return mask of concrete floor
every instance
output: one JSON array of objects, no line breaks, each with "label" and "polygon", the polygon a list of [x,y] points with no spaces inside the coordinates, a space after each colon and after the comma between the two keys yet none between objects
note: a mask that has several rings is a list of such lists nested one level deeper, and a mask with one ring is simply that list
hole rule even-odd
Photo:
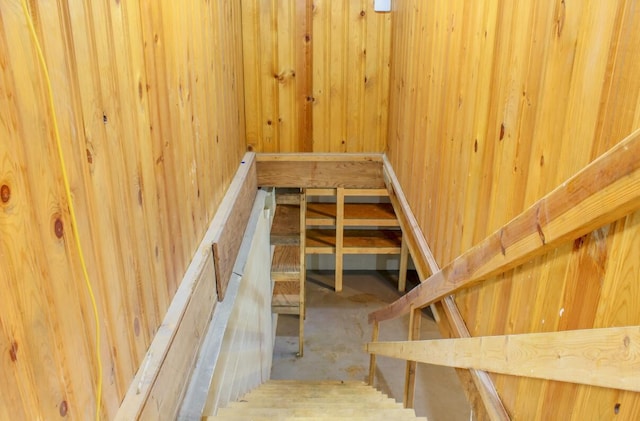
[{"label": "concrete floor", "polygon": [[[298,321],[297,316],[280,315],[278,321],[271,379],[323,380],[355,380],[366,381],[368,374],[369,356],[363,349],[364,344],[371,340],[372,327],[367,322],[367,314],[398,298],[395,274],[371,271],[345,271],[343,292],[336,294],[333,290],[333,272],[309,271],[307,275],[307,316],[305,324],[304,358],[296,358]],[[431,421],[465,421],[470,419],[470,408],[455,371],[450,368],[419,364],[416,379],[415,409],[418,416],[426,416]],[[401,403],[403,394],[405,362],[400,360],[378,357],[375,387]],[[380,340],[405,340],[408,333],[408,317],[380,323]],[[426,339],[440,338],[436,323],[427,314],[423,313],[421,338]]]}]

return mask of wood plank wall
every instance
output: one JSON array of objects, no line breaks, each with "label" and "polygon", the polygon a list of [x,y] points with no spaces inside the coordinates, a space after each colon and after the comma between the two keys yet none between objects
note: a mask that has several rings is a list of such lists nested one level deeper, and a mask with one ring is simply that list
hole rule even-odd
[{"label": "wood plank wall", "polygon": [[[394,0],[388,155],[422,229],[441,266],[495,230],[640,125],[640,4],[636,1],[506,1]],[[537,332],[640,324],[640,214],[636,213],[583,237],[490,282],[458,295],[456,300],[472,335]],[[636,419],[640,417],[640,396],[636,393],[547,381],[493,375],[504,404],[515,419]]]},{"label": "wood plank wall", "polygon": [[[79,232],[99,310],[102,342],[100,353],[104,367],[102,417],[113,418],[194,252],[240,162],[245,149],[240,0],[181,3],[145,0],[100,2],[28,2],[51,77],[55,106],[77,215]],[[80,267],[53,134],[53,115],[49,107],[46,84],[19,0],[4,0],[0,5],[0,291],[0,419],[52,419],[67,415],[79,420],[94,418],[97,371],[92,308]]]},{"label": "wood plank wall", "polygon": [[258,152],[383,152],[386,145],[388,102],[390,41],[390,13],[374,13],[372,0],[308,0],[269,2],[249,0],[243,2],[244,73],[246,95],[246,122],[248,147]]}]

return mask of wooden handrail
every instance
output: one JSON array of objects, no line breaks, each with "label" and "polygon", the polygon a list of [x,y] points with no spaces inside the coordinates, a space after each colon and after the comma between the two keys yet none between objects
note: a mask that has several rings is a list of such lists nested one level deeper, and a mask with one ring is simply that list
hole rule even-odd
[{"label": "wooden handrail", "polygon": [[[383,155],[384,180],[389,193],[389,197],[399,221],[403,232],[403,244],[407,244],[420,279],[427,279],[430,274],[438,272],[440,268],[420,228],[393,168],[386,155]],[[469,374],[489,419],[494,420],[506,421],[510,418],[504,406],[488,373],[480,370],[470,369]],[[444,312],[454,335],[458,337],[471,337],[468,330],[453,298],[449,296],[441,301]],[[411,396],[407,391],[416,387],[413,383],[414,377],[407,376],[405,380],[405,406],[411,406],[409,400]],[[376,358],[375,354],[370,355],[370,381],[373,385]],[[420,337],[411,337],[411,333],[417,326],[412,326],[411,321],[417,321],[421,318],[412,317],[410,321],[409,331],[411,340],[416,340]],[[374,332],[372,342],[376,342],[379,323],[374,322],[373,328]],[[415,369],[416,362],[407,361],[408,370]],[[437,309],[432,306],[432,310],[437,322],[439,318]],[[479,408],[475,408],[479,415],[483,411]],[[468,393],[473,393],[470,387]]]},{"label": "wooden handrail", "polygon": [[447,296],[511,269],[569,240],[575,239],[640,208],[640,129],[635,131],[622,141],[484,240],[455,259],[441,270],[435,273],[411,291],[386,307],[369,314],[369,322],[388,320],[407,314],[412,307],[422,308]]},{"label": "wooden handrail", "polygon": [[640,326],[621,327],[481,337],[399,342],[376,342],[367,344],[367,351],[373,354],[437,365],[453,367],[485,370],[490,372],[583,384],[640,392],[640,356],[637,351],[640,345]]}]

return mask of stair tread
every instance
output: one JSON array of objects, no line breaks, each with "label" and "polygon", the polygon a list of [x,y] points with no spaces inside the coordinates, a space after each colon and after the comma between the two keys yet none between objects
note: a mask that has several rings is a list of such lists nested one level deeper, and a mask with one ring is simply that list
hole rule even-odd
[{"label": "stair tread", "polygon": [[275,283],[272,298],[272,308],[285,307],[297,307],[300,303],[300,284],[299,279],[295,281],[281,281]]},{"label": "stair tread", "polygon": [[413,409],[406,409],[398,402],[363,382],[359,381],[324,380],[307,381],[285,380],[271,380],[248,393],[240,400],[230,403],[228,407],[219,409],[217,417],[208,417],[212,419],[233,421],[250,419],[256,421],[273,419],[284,420],[336,420],[340,419],[361,420],[426,420],[426,418],[417,418]]},{"label": "stair tread", "polygon": [[300,245],[276,245],[273,253],[271,272],[273,277],[275,275],[296,276],[300,274]]},{"label": "stair tread", "polygon": [[271,244],[300,244],[300,209],[298,205],[290,205],[284,204],[282,205],[277,205],[271,229]]},{"label": "stair tread", "polygon": [[270,416],[279,419],[283,416],[347,416],[379,416],[384,415],[393,419],[400,415],[416,417],[413,409],[395,408],[381,408],[359,407],[355,404],[348,407],[335,407],[326,405],[320,408],[223,408],[219,409],[218,414],[223,415],[227,415],[262,416]]},{"label": "stair tread", "polygon": [[[383,248],[390,249],[394,249],[394,252],[399,253],[402,235],[400,230],[371,230],[344,230],[343,249],[345,253],[349,254],[349,248],[356,249],[379,249]],[[306,232],[306,248],[307,252],[324,248],[328,249],[335,248],[336,244],[336,231],[333,229],[308,229]]]},{"label": "stair tread", "polygon": [[[372,415],[370,414],[366,416],[349,416],[348,418],[339,416],[288,416],[278,417],[278,421],[326,421],[343,420],[347,419],[353,421],[386,421],[390,419],[387,415]],[[202,419],[204,420],[231,421],[247,421],[247,417],[244,415],[220,415],[216,416],[210,416]],[[414,420],[427,421],[427,418],[423,417],[417,417],[413,415],[409,415],[393,414],[393,421]],[[274,419],[269,416],[252,416],[251,421],[271,421]]]},{"label": "stair tread", "polygon": [[371,409],[375,408],[402,409],[402,404],[398,403],[394,400],[389,398],[385,399],[364,399],[361,397],[352,397],[352,399],[324,398],[304,399],[297,396],[283,396],[282,399],[270,399],[266,398],[258,399],[251,399],[234,402],[229,403],[228,408],[271,408],[275,409],[279,408],[283,409],[302,408],[323,410],[329,405],[334,408],[350,408],[356,406],[365,406]]}]

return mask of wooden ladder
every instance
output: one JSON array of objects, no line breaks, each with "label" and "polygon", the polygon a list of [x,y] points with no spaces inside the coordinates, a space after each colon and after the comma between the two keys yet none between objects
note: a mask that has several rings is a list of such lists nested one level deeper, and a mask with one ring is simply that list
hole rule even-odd
[{"label": "wooden ladder", "polygon": [[271,270],[271,278],[274,283],[272,302],[272,313],[299,315],[299,347],[298,356],[303,357],[305,305],[305,263],[304,254],[305,232],[305,194],[299,189],[276,189],[276,208],[271,231],[271,243],[274,248]]},{"label": "wooden ladder", "polygon": [[249,393],[238,401],[230,403],[227,408],[219,409],[217,415],[202,419],[230,421],[243,420],[336,420],[343,419],[368,421],[385,420],[428,420],[423,417],[417,418],[413,409],[406,409],[399,403],[365,383],[356,381],[316,381],[270,380]]}]

